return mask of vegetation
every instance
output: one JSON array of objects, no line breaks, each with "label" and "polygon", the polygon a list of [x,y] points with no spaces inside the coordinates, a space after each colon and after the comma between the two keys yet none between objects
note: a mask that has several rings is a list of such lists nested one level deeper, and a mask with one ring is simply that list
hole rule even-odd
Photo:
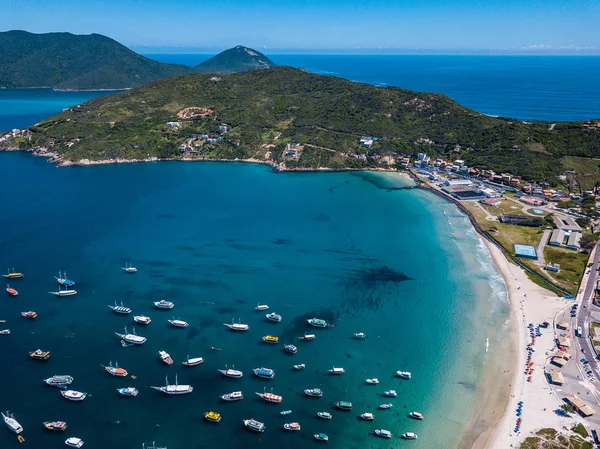
[{"label": "vegetation", "polygon": [[[593,445],[584,438],[587,438],[587,432],[584,428],[586,436],[582,438],[582,435],[578,434],[562,434],[553,429],[540,429],[534,436],[526,438],[524,442],[521,444],[520,449],[592,449]],[[572,429],[575,430],[577,426]]]},{"label": "vegetation", "polygon": [[[561,404],[560,409],[567,413],[568,414],[574,414],[575,412],[574,408],[569,404],[568,404],[564,403],[566,404]],[[552,430],[554,429],[549,429]]]},{"label": "vegetation", "polygon": [[572,191],[580,193],[591,190],[600,183],[600,159],[572,156],[568,156],[563,159],[563,166],[571,172],[565,176],[565,185]]},{"label": "vegetation", "polygon": [[570,292],[576,292],[582,275],[586,269],[586,265],[590,255],[572,250],[553,247],[547,245],[544,250],[545,261],[560,264],[560,273],[551,273],[552,277],[556,280],[561,287]]},{"label": "vegetation", "polygon": [[[50,118],[31,128],[30,142],[22,146],[48,148],[66,160],[143,159],[149,157],[180,158],[179,146],[194,134],[211,132],[218,123],[228,123],[230,131],[221,142],[204,146],[193,158],[257,158],[280,164],[285,142],[295,142],[306,145],[299,160],[288,164],[306,168],[365,168],[392,163],[401,156],[424,151],[449,157],[469,157],[486,167],[503,170],[509,160],[519,160],[527,154],[537,157],[542,154],[548,170],[553,173],[561,171],[560,158],[567,152],[600,153],[600,132],[583,128],[578,124],[559,124],[551,131],[546,123],[530,123],[486,116],[461,106],[443,95],[417,93],[393,87],[386,88],[352,82],[339,78],[318,75],[287,67],[277,67],[266,70],[251,71],[219,77],[207,75],[185,75],[157,81],[135,89],[95,99]],[[176,113],[191,106],[207,107],[215,111],[209,118],[184,120],[178,129],[167,129],[166,122],[177,120]],[[510,168],[512,173],[540,178],[546,173],[521,162]],[[382,138],[368,150],[358,145],[362,134]],[[16,147],[13,139],[2,145]]]},{"label": "vegetation", "polygon": [[196,71],[200,73],[212,73],[227,74],[251,70],[264,69],[276,66],[276,64],[263,54],[255,50],[240,46],[224,51],[213,57],[205,61],[196,67]]},{"label": "vegetation", "polygon": [[589,434],[585,427],[582,423],[577,423],[579,424],[574,425],[571,430],[575,433],[579,435],[584,438],[588,438]]}]

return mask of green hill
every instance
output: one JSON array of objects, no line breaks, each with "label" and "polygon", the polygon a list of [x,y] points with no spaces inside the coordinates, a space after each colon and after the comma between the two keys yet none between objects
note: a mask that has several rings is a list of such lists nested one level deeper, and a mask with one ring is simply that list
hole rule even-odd
[{"label": "green hill", "polygon": [[251,70],[265,69],[276,66],[270,59],[263,54],[255,50],[239,45],[231,49],[225,51],[211,58],[196,66],[196,71],[200,73],[212,73],[227,74]]},{"label": "green hill", "polygon": [[[68,162],[158,158],[246,159],[251,158],[291,168],[360,168],[365,168],[398,164],[401,156],[424,151],[453,159],[465,159],[467,163],[537,179],[549,179],[562,172],[561,157],[568,155],[600,156],[600,129],[583,128],[582,123],[559,123],[552,127],[548,123],[523,121],[490,117],[465,108],[443,95],[414,92],[393,87],[385,88],[351,82],[341,78],[317,75],[286,66],[222,76],[206,75],[185,75],[157,81],[132,90],[94,99],[48,119],[31,128],[28,136],[8,139],[0,147],[36,148],[58,154],[57,162]],[[379,137],[368,150],[359,144],[361,135]],[[299,143],[297,154],[285,154],[287,143]],[[228,133],[221,135],[218,126],[223,123],[228,124]],[[195,106],[186,116],[181,110]]]}]

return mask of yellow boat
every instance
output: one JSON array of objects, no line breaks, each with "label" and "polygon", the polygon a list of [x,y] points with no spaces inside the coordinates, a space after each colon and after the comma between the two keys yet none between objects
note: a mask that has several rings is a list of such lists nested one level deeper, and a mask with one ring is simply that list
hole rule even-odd
[{"label": "yellow boat", "polygon": [[277,336],[267,335],[262,337],[262,341],[267,343],[271,343],[275,344],[278,343],[279,340]]},{"label": "yellow boat", "polygon": [[213,411],[209,411],[204,414],[205,419],[209,421],[217,423],[220,422],[221,419],[221,415],[220,414]]}]

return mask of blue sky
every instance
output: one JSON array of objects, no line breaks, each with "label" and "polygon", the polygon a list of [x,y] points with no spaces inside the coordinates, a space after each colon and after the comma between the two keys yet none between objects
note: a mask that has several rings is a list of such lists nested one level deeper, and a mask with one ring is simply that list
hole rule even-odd
[{"label": "blue sky", "polygon": [[148,47],[178,47],[222,49],[240,44],[275,53],[277,49],[370,49],[385,48],[417,50],[515,50],[566,51],[586,49],[600,54],[600,0],[394,0],[168,0],[0,0],[0,30],[21,29],[34,32],[67,31],[80,34],[97,33],[104,34],[138,50]]}]

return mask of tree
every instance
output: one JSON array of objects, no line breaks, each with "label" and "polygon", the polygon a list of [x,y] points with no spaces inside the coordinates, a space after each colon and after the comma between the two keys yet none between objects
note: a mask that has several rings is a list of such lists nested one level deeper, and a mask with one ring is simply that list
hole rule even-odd
[{"label": "tree", "polygon": [[584,233],[580,241],[580,243],[581,247],[584,252],[589,253],[593,248],[597,241],[600,236],[600,233]]}]

